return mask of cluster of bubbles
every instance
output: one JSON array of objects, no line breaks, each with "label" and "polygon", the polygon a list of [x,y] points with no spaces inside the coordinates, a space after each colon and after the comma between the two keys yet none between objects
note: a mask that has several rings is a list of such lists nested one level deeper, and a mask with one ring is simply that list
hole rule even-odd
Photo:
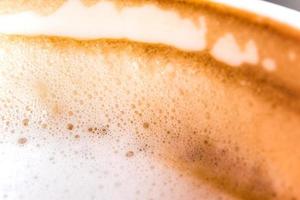
[{"label": "cluster of bubbles", "polygon": [[[28,178],[27,184],[37,181],[41,190],[50,190],[60,180],[71,180],[76,183],[82,181],[82,185],[91,184],[90,187],[83,186],[82,190],[93,195],[89,198],[96,199],[100,194],[104,198],[120,198],[121,193],[129,198],[133,196],[138,199],[144,196],[155,199],[199,199],[199,197],[217,199],[229,197],[203,183],[202,180],[213,180],[217,188],[226,187],[229,193],[238,193],[240,197],[250,196],[244,191],[254,189],[249,198],[274,196],[269,180],[262,179],[255,182],[256,186],[248,180],[265,175],[260,166],[255,166],[244,156],[244,152],[251,154],[247,148],[242,147],[244,140],[237,144],[236,136],[249,128],[245,124],[251,120],[238,111],[244,108],[238,104],[240,98],[231,97],[233,90],[225,94],[226,89],[224,84],[210,74],[205,62],[199,62],[185,56],[176,56],[172,53],[154,48],[142,47],[136,44],[126,44],[102,41],[82,43],[70,40],[41,38],[24,40],[7,41],[6,46],[7,57],[0,61],[0,116],[1,144],[10,144],[26,150],[23,159],[31,159],[30,152],[44,152],[49,158],[44,161],[43,155],[38,155],[36,163],[32,163],[29,168],[44,178]],[[51,172],[57,179],[46,179],[39,165],[49,162],[58,167],[46,167],[46,169],[59,169],[57,173]],[[66,184],[65,191],[60,191],[60,197],[81,196]],[[243,170],[250,175],[245,177],[236,170]],[[195,180],[186,174],[203,178]],[[114,196],[109,196],[115,190],[120,191]],[[241,190],[236,189],[236,185],[241,185]],[[253,103],[249,97],[249,105]],[[41,189],[44,183],[48,185]]]}]

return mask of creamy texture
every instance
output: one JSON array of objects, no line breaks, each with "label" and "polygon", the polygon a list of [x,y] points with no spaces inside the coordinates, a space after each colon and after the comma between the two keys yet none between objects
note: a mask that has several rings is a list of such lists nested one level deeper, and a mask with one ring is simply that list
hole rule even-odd
[{"label": "creamy texture", "polygon": [[206,32],[206,27],[205,18],[200,16],[196,22],[188,19],[181,18],[177,12],[164,10],[152,5],[146,5],[139,7],[126,7],[122,9],[118,9],[113,2],[100,2],[93,6],[87,8],[81,1],[69,0],[54,13],[48,16],[41,16],[36,13],[29,11],[13,14],[4,15],[0,16],[0,32],[7,34],[44,35],[49,35],[69,37],[84,39],[97,39],[101,38],[124,39],[122,38],[149,43],[160,43],[176,47],[182,49],[194,51],[203,50],[206,46],[206,42],[205,38]]},{"label": "creamy texture", "polygon": [[[93,5],[88,7],[78,0],[67,0],[58,10],[51,14],[46,16],[40,15],[34,11],[29,10],[17,13],[0,15],[0,33],[4,34],[25,35],[35,36],[39,35],[68,37],[85,40],[96,39],[126,39],[139,42],[163,44],[187,51],[201,51],[208,49],[213,58],[228,65],[236,67],[245,64],[255,65],[260,64],[266,71],[273,71],[277,69],[277,64],[268,60],[259,60],[259,48],[256,44],[256,39],[245,38],[247,44],[240,44],[235,40],[241,37],[235,32],[226,34],[216,39],[213,44],[209,44],[209,38],[213,32],[208,35],[209,20],[204,13],[199,13],[195,18],[185,18],[174,10],[163,9],[153,4],[146,4],[142,6],[133,6],[120,8],[112,1],[100,1]],[[244,7],[237,1],[215,0],[214,1],[263,14],[261,11],[250,6],[254,2],[246,3]],[[272,10],[281,10],[285,13],[290,12],[289,16],[293,16],[290,10],[257,1],[260,5],[259,8],[264,8],[268,7]],[[289,53],[288,57],[291,61],[295,61],[296,53]],[[275,18],[266,14],[269,17]]]},{"label": "creamy texture", "polygon": [[[126,7],[119,10],[113,2],[102,1],[90,7],[85,6],[81,1],[69,0],[64,3],[56,12],[48,16],[42,16],[32,11],[28,11],[15,14],[9,14],[0,16],[0,32],[7,34],[36,35],[48,35],[69,37],[83,39],[97,39],[101,38],[124,39],[122,38],[148,43],[158,43],[172,46],[181,49],[191,51],[200,51],[206,49],[207,44],[206,37],[207,27],[205,17],[200,14],[196,22],[191,19],[184,18],[174,11],[164,10],[153,5],[147,5],[136,7]],[[251,40],[246,44],[245,48],[240,48],[239,44],[237,43],[233,34],[226,34],[225,36],[218,39],[211,52],[211,55],[218,60],[232,66],[239,66],[245,63],[254,64],[258,64],[258,57],[255,42]]]},{"label": "creamy texture", "polygon": [[[81,1],[73,0],[68,0],[55,12],[46,16],[40,15],[33,11],[27,11],[11,14],[0,15],[0,33],[6,34],[27,35],[44,35],[68,37],[86,40],[106,38],[113,39],[126,39],[148,43],[157,43],[175,47],[183,50],[192,51],[202,51],[208,48],[207,34],[208,30],[205,16],[200,13],[196,19],[186,18],[182,17],[176,11],[166,10],[151,4],[146,4],[142,6],[137,6],[125,7],[121,9],[116,6],[114,2],[106,1],[101,1],[90,7],[85,6]],[[258,50],[254,39],[249,38],[245,44],[239,44],[234,33],[228,33],[216,39],[210,50],[210,54],[217,60],[231,66],[236,67],[246,64],[255,65],[260,63],[266,71],[276,71],[276,64],[268,59],[260,61]],[[290,56],[291,61],[295,56]]]},{"label": "creamy texture", "polygon": [[258,55],[256,46],[254,41],[253,40],[249,40],[246,44],[244,49],[241,49],[235,38],[233,34],[229,33],[222,36],[224,37],[219,38],[213,47],[211,51],[211,54],[218,60],[232,66],[239,66],[245,63],[250,64],[257,64],[258,62]]},{"label": "creamy texture", "polygon": [[[234,66],[250,65],[249,69],[257,70],[256,65],[270,71],[283,66],[278,56],[268,50],[273,49],[289,53],[287,59],[295,59],[298,54],[298,49],[290,45],[288,49],[264,45],[264,40],[254,34],[256,30],[233,28],[234,22],[228,26],[225,21],[214,20],[205,10],[198,9],[193,19],[149,4],[138,7],[117,8],[112,2],[102,2],[86,8],[80,1],[68,1],[54,13],[48,16],[42,16],[29,12],[3,16],[1,30],[22,31],[24,35],[56,35],[83,39],[114,38],[119,39],[126,38],[132,41],[101,40],[87,41],[56,37],[28,37],[0,36],[0,44],[0,150],[0,160],[6,160],[0,171],[0,198],[13,199],[136,199],[222,199],[274,199],[291,199],[299,196],[299,154],[297,150],[299,134],[299,116],[290,106],[293,99],[282,100],[277,98],[278,88],[269,88],[269,82],[261,83],[255,79],[256,75],[246,74],[219,64],[215,60]],[[166,46],[146,45],[131,40],[149,43],[160,43]],[[167,46],[198,52],[186,53]],[[75,32],[83,37],[71,35]],[[269,74],[276,75],[276,71]]]},{"label": "creamy texture", "polygon": [[[298,196],[300,182],[299,159],[300,153],[297,149],[300,133],[299,115],[287,106],[293,101],[289,98],[285,101],[276,99],[277,90],[268,89],[268,85],[260,83],[234,69],[223,70],[217,63],[191,56],[187,53],[166,47],[159,47],[124,41],[80,41],[64,38],[34,37],[10,37],[2,36],[0,40],[0,47],[4,53],[0,60],[0,160],[5,160],[0,169],[0,198],[6,195],[9,200],[56,199],[215,199],[231,200],[236,199],[270,199],[276,191],[279,200],[291,199],[283,196]],[[241,43],[243,55],[248,42]],[[252,92],[252,88],[261,90],[259,94]],[[217,192],[214,188],[221,188]]]},{"label": "creamy texture", "polygon": [[[217,106],[220,98],[210,93],[213,89],[215,94],[223,94],[223,86],[216,90],[213,81],[203,72],[199,77],[192,66],[198,65],[195,60],[181,55],[178,51],[163,47],[159,51],[150,53],[144,49],[144,44],[121,41],[77,41],[61,38],[25,38],[26,42],[22,42],[19,36],[15,44],[10,41],[5,41],[2,36],[0,40],[0,47],[6,54],[0,62],[0,160],[6,160],[0,167],[0,200],[6,194],[6,200],[65,199],[99,199],[103,200],[144,199],[169,199],[180,200],[184,199],[235,200],[225,191],[217,191],[214,187],[202,180],[196,180],[186,172],[179,172],[175,166],[159,159],[158,154],[166,155],[161,148],[164,144],[160,142],[170,129],[175,138],[177,133],[185,137],[190,133],[185,127],[195,123],[194,119],[201,119],[201,123],[206,123],[202,116],[206,112],[211,112],[213,107],[204,107],[202,102],[206,101]],[[178,142],[182,139],[166,139],[179,147],[171,150],[186,157],[185,148]],[[227,110],[233,109],[229,105]],[[219,112],[215,116],[223,114]]]}]

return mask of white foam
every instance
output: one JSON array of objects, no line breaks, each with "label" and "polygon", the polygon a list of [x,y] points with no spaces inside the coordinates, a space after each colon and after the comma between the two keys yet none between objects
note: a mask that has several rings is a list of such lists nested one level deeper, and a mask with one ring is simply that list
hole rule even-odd
[{"label": "white foam", "polygon": [[197,22],[180,17],[178,13],[171,11],[163,10],[153,5],[146,5],[139,7],[127,7],[120,10],[111,2],[102,1],[93,6],[89,7],[84,6],[81,1],[73,0],[68,0],[54,13],[48,16],[41,16],[31,11],[28,11],[14,14],[0,15],[0,33],[9,34],[40,35],[47,35],[71,37],[75,38],[86,39],[113,38],[120,39],[124,38],[149,43],[160,43],[192,51],[196,51],[203,50],[206,46],[206,25],[204,17],[199,17]]},{"label": "white foam", "polygon": [[275,71],[277,67],[277,65],[274,59],[270,58],[266,58],[262,61],[262,65],[264,68],[265,69],[268,71]]},{"label": "white foam", "polygon": [[[81,1],[73,0],[68,0],[55,12],[51,15],[45,16],[40,15],[32,11],[28,11],[12,14],[8,14],[0,15],[0,33],[8,34],[60,36],[81,39],[98,39],[102,38],[121,39],[126,39],[148,43],[159,43],[175,47],[183,50],[192,51],[201,51],[206,49],[207,43],[206,38],[207,30],[207,26],[205,17],[199,14],[198,20],[194,21],[190,19],[184,18],[175,11],[165,10],[151,4],[135,7],[127,7],[120,9],[111,1],[101,1],[94,5],[89,7],[85,6]],[[244,64],[258,64],[259,60],[258,51],[254,41],[250,39],[243,47],[239,46],[234,35],[229,33],[218,39],[211,50],[211,55],[219,61],[234,67]],[[216,1],[219,2],[229,4],[233,6],[238,6],[238,3],[230,3],[226,1]],[[266,67],[266,62],[262,61],[262,63],[267,70],[275,67]],[[295,55],[289,54],[290,60],[294,60]],[[0,57],[5,54],[0,52]]]},{"label": "white foam", "polygon": [[233,34],[229,33],[227,33],[222,37],[217,40],[213,47],[211,51],[212,56],[216,58],[218,60],[232,66],[239,66],[245,63],[252,64],[254,64],[253,65],[258,63],[258,54],[256,46],[254,41],[253,40],[249,40],[246,44],[244,49],[241,48],[237,42]]}]

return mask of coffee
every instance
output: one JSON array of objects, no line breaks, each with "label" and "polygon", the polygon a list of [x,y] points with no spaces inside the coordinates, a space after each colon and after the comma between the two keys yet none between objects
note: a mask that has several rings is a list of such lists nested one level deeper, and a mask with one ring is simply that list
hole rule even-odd
[{"label": "coffee", "polygon": [[299,139],[299,75],[299,32],[261,17],[213,3],[186,1],[182,2],[140,1],[125,2],[121,1],[55,1],[47,8],[47,2],[29,1],[23,4],[2,1],[1,9],[4,13],[0,16],[1,46],[0,66],[1,133],[0,157],[3,162],[0,173],[0,195],[8,199],[88,199],[253,199],[299,199],[299,152],[297,147]]}]

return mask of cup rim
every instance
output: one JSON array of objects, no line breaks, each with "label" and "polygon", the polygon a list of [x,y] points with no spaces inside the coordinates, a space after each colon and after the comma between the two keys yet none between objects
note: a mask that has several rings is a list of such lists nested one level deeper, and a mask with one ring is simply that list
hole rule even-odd
[{"label": "cup rim", "polygon": [[242,0],[244,1],[238,0],[211,0],[211,2],[222,4],[228,6],[239,9],[239,10],[243,10],[256,14],[260,16],[266,17],[281,23],[297,29],[300,30],[300,12],[286,7],[269,2],[260,0]]}]

